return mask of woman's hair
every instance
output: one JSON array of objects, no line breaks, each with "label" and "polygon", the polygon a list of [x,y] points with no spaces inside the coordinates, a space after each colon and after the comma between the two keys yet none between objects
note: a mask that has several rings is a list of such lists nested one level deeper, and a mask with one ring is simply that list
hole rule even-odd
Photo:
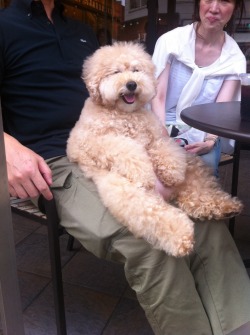
[{"label": "woman's hair", "polygon": [[[233,14],[231,18],[227,24],[224,29],[226,31],[231,35],[235,32],[235,30],[237,27],[235,23],[235,14],[237,14],[237,18],[238,20],[237,25],[239,25],[245,11],[245,5],[244,0],[234,0],[235,2],[235,8]],[[200,0],[195,0],[194,9],[194,20],[196,21],[200,21],[199,10]]]}]

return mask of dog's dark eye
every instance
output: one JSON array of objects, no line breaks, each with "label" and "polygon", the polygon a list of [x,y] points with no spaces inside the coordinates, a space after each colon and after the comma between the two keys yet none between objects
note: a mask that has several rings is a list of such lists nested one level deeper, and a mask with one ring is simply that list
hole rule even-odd
[{"label": "dog's dark eye", "polygon": [[139,72],[139,70],[137,69],[133,69],[133,72]]},{"label": "dog's dark eye", "polygon": [[117,70],[113,72],[113,74],[117,74],[121,72],[122,71]]}]

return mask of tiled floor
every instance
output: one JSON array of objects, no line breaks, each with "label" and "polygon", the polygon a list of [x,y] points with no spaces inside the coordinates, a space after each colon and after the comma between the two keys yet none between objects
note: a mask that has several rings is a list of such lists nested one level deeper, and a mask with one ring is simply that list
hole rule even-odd
[{"label": "tiled floor", "polygon": [[[77,250],[71,252],[66,250],[67,236],[62,236],[61,243],[65,300],[68,335],[152,335],[153,333],[145,317],[144,313],[138,303],[133,292],[128,288],[121,265],[110,263],[96,258],[87,252],[76,243]],[[25,328],[26,335],[56,335],[51,282],[46,227],[14,214],[13,219],[18,270]],[[249,171],[250,161],[250,152],[243,152],[240,166],[239,197],[244,201],[245,207],[244,212],[236,219],[236,242],[243,257],[250,257],[250,175]],[[221,181],[226,189],[230,191],[231,165],[221,167]]]},{"label": "tiled floor", "polygon": [[[87,334],[91,335],[108,334],[152,334],[150,327],[132,291],[128,288],[121,265],[100,260],[92,255],[75,243],[76,250],[71,252],[66,250],[67,236],[61,236],[61,243],[64,287],[68,335],[74,335]],[[51,282],[46,228],[14,214],[13,219],[16,244],[16,252],[24,319],[26,335],[55,335],[56,333]]]}]

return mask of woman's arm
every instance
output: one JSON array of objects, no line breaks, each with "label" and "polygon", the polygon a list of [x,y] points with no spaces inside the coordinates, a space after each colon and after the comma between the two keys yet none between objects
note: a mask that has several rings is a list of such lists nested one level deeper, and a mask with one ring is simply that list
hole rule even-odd
[{"label": "woman's arm", "polygon": [[170,68],[170,64],[168,63],[165,68],[159,76],[158,78],[157,93],[152,102],[151,107],[152,105],[152,110],[159,118],[162,123],[162,124],[165,128],[165,108],[166,98],[168,83]]},{"label": "woman's arm", "polygon": [[239,92],[241,87],[241,83],[240,80],[225,80],[223,83],[216,100],[216,102],[221,102],[238,101]]},{"label": "woman's arm", "polygon": [[[238,100],[239,92],[239,91],[241,87],[241,82],[238,80],[225,80],[223,83],[219,93],[217,97],[216,102],[221,102],[236,101]],[[216,135],[212,134],[207,134],[206,137],[207,140],[212,139],[214,142],[217,137]]]},{"label": "woman's arm", "polygon": [[[238,80],[225,80],[223,83],[216,100],[216,102],[220,102],[237,101],[241,84],[242,83]],[[203,154],[211,151],[217,139],[217,135],[207,133],[204,142],[196,143],[185,146],[185,149],[189,152],[199,154]]]},{"label": "woman's arm", "polygon": [[[165,106],[167,89],[168,85],[168,81],[170,68],[170,64],[167,64],[165,68],[162,72],[158,78],[157,93],[153,100],[152,101],[151,106],[152,110],[158,117],[162,124],[162,134],[167,137],[169,136],[165,126]],[[172,188],[168,188],[166,187],[157,179],[155,187],[157,192],[167,201],[170,197],[172,193]]]}]

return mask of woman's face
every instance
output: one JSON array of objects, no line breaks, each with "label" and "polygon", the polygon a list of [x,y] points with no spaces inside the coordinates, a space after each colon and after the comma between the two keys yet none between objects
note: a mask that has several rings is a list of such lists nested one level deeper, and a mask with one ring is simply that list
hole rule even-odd
[{"label": "woman's face", "polygon": [[199,11],[201,22],[204,28],[208,29],[217,30],[223,30],[224,26],[227,24],[231,17],[234,11],[235,7],[235,0],[200,0],[199,9]]}]

